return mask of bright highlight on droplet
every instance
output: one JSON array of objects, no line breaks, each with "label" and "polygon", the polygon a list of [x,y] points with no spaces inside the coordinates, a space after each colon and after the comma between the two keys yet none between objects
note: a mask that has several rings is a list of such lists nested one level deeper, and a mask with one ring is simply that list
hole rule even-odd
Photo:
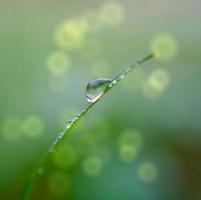
[{"label": "bright highlight on droplet", "polygon": [[151,73],[148,78],[145,82],[143,86],[143,92],[145,96],[151,98],[158,97],[167,87],[170,81],[170,77],[166,70],[160,69],[161,70],[156,70]]},{"label": "bright highlight on droplet", "polygon": [[178,43],[176,38],[172,35],[168,33],[161,33],[157,35],[151,40],[151,52],[155,53],[157,57],[161,60],[168,60],[174,58],[178,51]]},{"label": "bright highlight on droplet", "polygon": [[99,157],[95,156],[91,156],[87,158],[83,161],[82,166],[83,171],[86,175],[91,176],[97,176],[101,173],[103,166],[103,162]]},{"label": "bright highlight on droplet", "polygon": [[105,25],[110,26],[116,26],[120,24],[124,19],[124,9],[120,3],[116,2],[106,2],[103,6],[100,12],[100,22]]},{"label": "bright highlight on droplet", "polygon": [[87,101],[92,103],[96,101],[104,94],[107,89],[108,84],[111,82],[111,79],[101,78],[97,79],[96,79],[89,82],[86,88],[86,93],[85,95],[87,99]]},{"label": "bright highlight on droplet", "polygon": [[127,130],[121,134],[118,140],[119,154],[120,157],[123,161],[128,162],[133,161],[136,157],[141,149],[143,144],[143,140],[141,134],[139,132],[132,130]]},{"label": "bright highlight on droplet", "polygon": [[156,165],[153,162],[147,161],[142,163],[138,166],[137,172],[138,178],[143,182],[151,182],[157,179],[158,175],[158,169]]},{"label": "bright highlight on droplet", "polygon": [[71,182],[69,178],[65,173],[61,172],[55,172],[48,177],[48,181],[47,185],[48,189],[52,194],[60,196],[61,195],[66,195],[64,194],[69,193],[71,185]]},{"label": "bright highlight on droplet", "polygon": [[87,32],[87,27],[85,21],[72,19],[65,22],[58,28],[55,34],[55,39],[58,46],[67,49],[75,49],[81,46],[82,46],[83,43],[85,39],[85,36]]},{"label": "bright highlight on droplet", "polygon": [[59,51],[55,51],[57,52],[53,52],[49,57],[47,61],[47,68],[50,73],[51,74],[59,76],[65,75],[68,70],[69,70],[70,66],[70,57],[63,52]]},{"label": "bright highlight on droplet", "polygon": [[64,145],[60,145],[57,150],[53,153],[52,157],[53,161],[58,167],[66,169],[72,168],[74,167],[76,163],[78,158],[77,159],[77,154],[74,148],[71,146],[67,144],[62,144]]},{"label": "bright highlight on droplet", "polygon": [[22,123],[22,130],[24,134],[25,135],[31,138],[35,138],[39,136],[43,133],[45,126],[43,121],[40,117],[36,116],[28,116]]}]

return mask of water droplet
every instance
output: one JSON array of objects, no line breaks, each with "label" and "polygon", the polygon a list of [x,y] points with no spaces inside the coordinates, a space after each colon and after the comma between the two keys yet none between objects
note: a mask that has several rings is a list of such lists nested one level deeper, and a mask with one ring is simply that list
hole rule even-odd
[{"label": "water droplet", "polygon": [[66,125],[66,129],[69,129],[72,125],[73,121],[68,121]]},{"label": "water droplet", "polygon": [[89,82],[86,88],[86,95],[87,101],[92,103],[96,101],[103,95],[106,90],[108,85],[111,81],[111,79],[101,78],[97,79],[96,79]]},{"label": "water droplet", "polygon": [[109,87],[109,88],[113,87],[117,82],[117,81],[118,80],[114,79],[110,82]]}]

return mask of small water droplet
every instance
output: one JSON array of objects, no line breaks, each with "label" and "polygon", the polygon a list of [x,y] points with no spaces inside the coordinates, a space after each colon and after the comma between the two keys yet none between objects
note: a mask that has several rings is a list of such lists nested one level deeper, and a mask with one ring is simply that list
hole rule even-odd
[{"label": "small water droplet", "polygon": [[73,122],[73,121],[68,122],[70,121],[68,121],[66,125],[66,129],[69,129],[71,126]]},{"label": "small water droplet", "polygon": [[96,79],[89,82],[86,88],[86,95],[87,101],[92,103],[96,101],[103,95],[106,90],[108,85],[111,81],[111,79],[101,78],[97,79]]},{"label": "small water droplet", "polygon": [[67,124],[70,125],[73,123],[74,119],[71,119],[67,121]]},{"label": "small water droplet", "polygon": [[109,85],[109,88],[113,87],[117,82],[117,80],[115,79],[111,81]]},{"label": "small water droplet", "polygon": [[120,78],[120,80],[124,78],[125,75],[121,74],[123,75],[120,75],[119,80]]}]

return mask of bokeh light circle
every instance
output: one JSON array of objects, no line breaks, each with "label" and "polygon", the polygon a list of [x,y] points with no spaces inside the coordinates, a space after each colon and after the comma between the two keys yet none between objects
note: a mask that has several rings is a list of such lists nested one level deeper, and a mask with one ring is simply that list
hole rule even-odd
[{"label": "bokeh light circle", "polygon": [[170,76],[166,70],[160,69],[158,69],[151,72],[151,73],[143,85],[143,92],[146,97],[150,98],[154,98],[160,96],[162,94],[169,84],[170,80]]},{"label": "bokeh light circle", "polygon": [[143,139],[141,135],[138,131],[134,130],[126,130],[119,136],[118,141],[118,143],[119,155],[121,159],[122,160],[128,162],[134,160],[138,154],[141,149],[143,145]]},{"label": "bokeh light circle", "polygon": [[120,24],[124,19],[124,9],[122,5],[120,3],[116,2],[109,1],[104,4],[100,12],[100,21],[103,25],[112,26],[116,26]]},{"label": "bokeh light circle", "polygon": [[139,165],[137,171],[138,178],[143,182],[147,182],[148,183],[154,181],[158,176],[158,169],[157,167],[153,162],[149,161],[145,161]]},{"label": "bokeh light circle", "polygon": [[35,138],[41,135],[44,131],[45,126],[43,121],[40,117],[33,115],[34,116],[30,116],[26,117],[26,118],[22,123],[22,128],[24,135],[25,135],[31,138]]},{"label": "bokeh light circle", "polygon": [[87,31],[87,27],[86,23],[82,20],[81,20],[71,19],[73,20],[68,20],[58,27],[58,28],[55,34],[55,38],[56,44],[60,47],[67,49],[76,49],[82,46],[83,42],[84,42]]},{"label": "bokeh light circle", "polygon": [[70,58],[67,54],[61,51],[56,51],[52,53],[49,57],[47,61],[47,67],[48,71],[50,74],[59,76],[64,75],[66,74],[70,67],[70,62],[71,64]]},{"label": "bokeh light circle", "polygon": [[88,176],[97,176],[101,173],[103,166],[103,161],[97,156],[90,156],[88,157],[83,161],[82,166],[83,172]]},{"label": "bokeh light circle", "polygon": [[158,33],[151,41],[151,46],[150,44],[151,52],[155,53],[160,60],[165,60],[163,61],[169,60],[173,58],[174,58],[178,51],[178,44],[177,40],[172,34],[166,33]]}]

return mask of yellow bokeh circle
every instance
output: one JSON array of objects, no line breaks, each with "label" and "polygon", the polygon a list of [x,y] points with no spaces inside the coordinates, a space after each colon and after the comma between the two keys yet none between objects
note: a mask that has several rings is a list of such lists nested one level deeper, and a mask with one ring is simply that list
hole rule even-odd
[{"label": "yellow bokeh circle", "polygon": [[167,33],[160,33],[155,36],[154,37],[151,41],[150,47],[152,52],[161,60],[165,60],[163,61],[169,60],[175,57],[178,51],[178,42],[176,38],[171,34]]},{"label": "yellow bokeh circle", "polygon": [[87,25],[84,20],[80,20],[72,19],[73,20],[68,20],[59,26],[55,34],[55,40],[57,45],[62,48],[69,49],[75,49],[80,47],[83,43],[84,42],[87,31]]},{"label": "yellow bokeh circle", "polygon": [[51,54],[50,55],[47,61],[47,68],[50,74],[59,76],[64,75],[66,74],[70,67],[70,57],[63,52],[59,51],[56,51]]}]

